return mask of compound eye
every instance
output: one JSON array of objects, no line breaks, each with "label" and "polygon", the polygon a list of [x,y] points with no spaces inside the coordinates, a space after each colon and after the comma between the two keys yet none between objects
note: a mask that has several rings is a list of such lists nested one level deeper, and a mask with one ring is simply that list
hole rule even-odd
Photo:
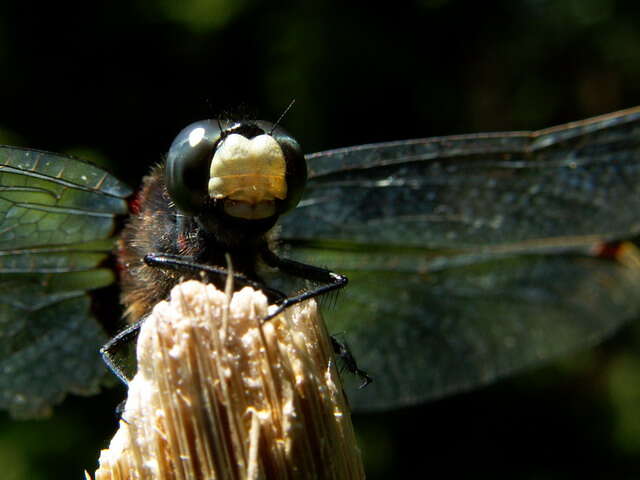
[{"label": "compound eye", "polygon": [[167,155],[165,176],[167,188],[172,200],[181,211],[187,214],[194,215],[200,212],[208,195],[207,191],[210,163],[222,134],[219,122],[215,120],[204,120],[191,124],[182,130],[174,140]]}]

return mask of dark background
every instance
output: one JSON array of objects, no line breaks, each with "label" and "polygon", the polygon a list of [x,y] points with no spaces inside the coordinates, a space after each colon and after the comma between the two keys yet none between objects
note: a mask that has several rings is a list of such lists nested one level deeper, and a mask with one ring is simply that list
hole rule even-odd
[{"label": "dark background", "polygon": [[[75,154],[105,165],[134,186],[152,163],[159,161],[177,132],[191,121],[235,111],[274,121],[294,97],[298,102],[283,122],[308,152],[369,142],[479,131],[536,129],[640,104],[640,3],[635,0],[506,0],[487,2],[432,0],[387,3],[326,1],[303,6],[295,2],[164,0],[153,2],[115,0],[108,2],[86,2],[82,8],[55,1],[40,5],[23,2],[0,2],[0,142]],[[354,417],[369,479],[413,474],[420,478],[636,478],[640,472],[640,365],[638,328],[633,323],[600,347],[492,387],[415,408],[385,414]],[[48,421],[15,422],[0,416],[0,476],[4,479],[80,479],[83,469],[94,471],[98,455],[117,425],[113,410],[124,394],[113,388],[97,398],[68,398]]]}]

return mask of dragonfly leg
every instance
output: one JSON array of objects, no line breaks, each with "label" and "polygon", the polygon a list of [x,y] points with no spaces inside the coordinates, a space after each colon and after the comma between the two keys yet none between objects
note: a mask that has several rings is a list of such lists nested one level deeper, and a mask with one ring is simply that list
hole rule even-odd
[{"label": "dragonfly leg", "polygon": [[[195,262],[191,257],[178,255],[152,253],[145,255],[144,260],[146,264],[153,267],[185,273],[199,274],[214,278],[219,284],[223,286],[229,272],[225,269],[209,265]],[[239,273],[234,272],[233,275],[234,284],[242,287],[249,286],[257,290],[263,291],[270,301],[276,303],[280,303],[286,299],[286,295],[279,291],[268,287],[261,283],[250,279]]]},{"label": "dragonfly leg", "polygon": [[293,305],[314,297],[343,288],[348,283],[348,279],[344,276],[326,269],[279,257],[268,249],[261,250],[262,259],[271,267],[276,268],[286,273],[294,276],[312,281],[323,283],[322,285],[294,296],[283,299],[276,310],[267,316],[264,320],[265,322],[279,314],[287,308]]},{"label": "dragonfly leg", "polygon": [[[267,321],[277,315],[290,306],[308,299],[343,288],[347,285],[348,281],[347,277],[326,269],[279,257],[268,249],[264,249],[261,253],[263,259],[269,266],[274,267],[288,274],[325,284],[296,296],[286,298],[277,309],[263,320]],[[329,337],[335,353],[349,372],[358,376],[362,382],[359,388],[364,388],[373,381],[367,373],[359,368],[355,359],[347,345],[333,336]]]},{"label": "dragonfly leg", "polygon": [[[204,264],[196,263],[191,257],[166,254],[149,254],[144,257],[145,264],[153,267],[185,273],[197,273],[214,278],[223,284],[227,277],[229,271]],[[128,385],[128,380],[122,368],[117,365],[115,355],[124,345],[128,345],[137,338],[143,319],[122,330],[111,339],[99,350],[103,360],[109,369],[123,384]],[[250,286],[265,293],[271,302],[278,303],[282,302],[287,298],[284,294],[252,280],[241,274],[234,272],[234,285]]]},{"label": "dragonfly leg", "polygon": [[129,382],[124,372],[117,364],[115,360],[115,353],[121,349],[124,345],[128,345],[137,338],[142,322],[143,324],[144,319],[131,325],[117,334],[101,347],[100,353],[103,360],[111,372],[127,387]]},{"label": "dragonfly leg", "polygon": [[356,361],[347,344],[338,340],[334,335],[330,335],[330,339],[334,353],[339,358],[340,358],[345,368],[351,373],[358,376],[362,382],[358,388],[363,388],[370,384],[373,380],[364,370],[359,369]]}]

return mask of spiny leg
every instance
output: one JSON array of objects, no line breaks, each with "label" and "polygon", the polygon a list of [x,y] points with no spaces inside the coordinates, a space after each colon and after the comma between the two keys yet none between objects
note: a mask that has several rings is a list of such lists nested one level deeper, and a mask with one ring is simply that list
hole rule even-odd
[{"label": "spiny leg", "polygon": [[279,257],[267,248],[261,251],[261,255],[266,264],[273,268],[277,268],[287,274],[308,280],[323,283],[323,285],[294,296],[285,298],[279,305],[277,309],[266,317],[264,321],[269,320],[279,314],[287,308],[293,305],[301,302],[345,287],[349,280],[344,276],[326,269]]},{"label": "spiny leg", "polygon": [[[221,283],[226,280],[229,272],[223,269],[194,262],[190,257],[175,255],[151,253],[144,257],[145,263],[151,267],[187,273],[203,273],[217,278]],[[128,380],[122,368],[117,365],[114,355],[125,346],[130,344],[138,335],[143,319],[128,327],[117,334],[100,349],[100,353],[106,365],[123,384],[128,385]],[[238,273],[233,273],[234,284],[242,286],[249,286],[262,291],[274,302],[281,302],[287,297],[277,290],[271,289],[257,282],[253,281]]]},{"label": "spiny leg", "polygon": [[362,382],[358,388],[363,388],[370,384],[373,380],[364,370],[359,369],[356,361],[347,344],[338,340],[334,335],[330,335],[330,339],[334,353],[341,359],[345,368],[351,373],[358,376]]},{"label": "spiny leg", "polygon": [[[296,296],[286,298],[273,313],[267,316],[265,320],[272,318],[290,306],[308,299],[316,297],[329,292],[336,292],[347,285],[348,279],[344,276],[326,269],[279,257],[266,248],[261,253],[264,260],[269,266],[277,268],[285,273],[313,281],[325,283],[324,285]],[[367,373],[359,368],[354,357],[346,344],[337,340],[334,336],[330,336],[331,343],[335,354],[341,359],[345,367],[349,372],[358,376],[362,381],[360,388],[364,388],[373,381]]]},{"label": "spiny leg", "polygon": [[[233,273],[234,283],[244,286],[250,286],[265,293],[271,301],[279,305],[277,309],[262,320],[267,321],[276,316],[289,307],[301,302],[344,287],[348,281],[346,277],[329,270],[288,259],[280,258],[268,249],[264,249],[261,253],[263,259],[270,266],[291,275],[325,284],[292,297],[287,297],[280,292],[250,279],[239,273]],[[188,273],[203,273],[215,277],[222,283],[229,276],[227,270],[209,265],[197,263],[190,257],[176,255],[151,253],[145,256],[144,260],[147,265],[157,268]],[[102,347],[100,352],[106,365],[124,384],[128,386],[128,380],[122,370],[117,366],[113,354],[136,338],[143,319],[120,332]],[[346,346],[331,337],[334,350],[338,356],[342,358],[348,370],[363,378],[363,386],[371,382],[371,378],[363,371],[358,368],[354,358]]]},{"label": "spiny leg", "polygon": [[124,372],[117,364],[115,360],[115,353],[122,349],[123,345],[128,345],[136,339],[139,333],[140,328],[144,320],[144,319],[131,325],[118,333],[100,348],[100,353],[103,360],[111,372],[127,387],[129,382]]},{"label": "spiny leg", "polygon": [[[144,257],[145,263],[149,266],[157,268],[185,273],[200,274],[205,274],[218,280],[220,286],[224,286],[226,280],[229,272],[228,270],[210,265],[195,262],[191,257],[178,255],[151,253]],[[275,303],[279,303],[284,301],[287,297],[281,292],[270,288],[259,282],[252,280],[241,274],[233,272],[233,279],[234,285],[245,286],[249,286],[257,290],[263,291],[270,301]]]},{"label": "spiny leg", "polygon": [[[265,293],[271,302],[278,304],[278,308],[262,320],[267,321],[276,316],[286,309],[295,304],[344,287],[348,281],[346,277],[326,269],[279,257],[266,248],[261,251],[261,255],[266,264],[287,274],[313,281],[320,282],[325,284],[316,288],[288,298],[282,293],[263,284],[249,279],[242,274],[234,273],[234,283],[246,286],[250,286]],[[154,267],[194,273],[203,272],[218,278],[220,282],[224,281],[228,274],[227,270],[209,265],[196,263],[189,257],[165,254],[147,254],[144,259],[146,264]]]}]

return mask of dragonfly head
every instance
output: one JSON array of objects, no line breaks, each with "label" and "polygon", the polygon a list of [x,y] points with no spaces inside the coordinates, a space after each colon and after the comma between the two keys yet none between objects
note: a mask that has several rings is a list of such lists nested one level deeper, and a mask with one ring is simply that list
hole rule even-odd
[{"label": "dragonfly head", "polygon": [[198,217],[209,216],[222,216],[234,220],[247,221],[265,225],[273,225],[278,216],[294,208],[299,201],[305,186],[307,173],[305,160],[298,142],[281,127],[265,121],[252,121],[234,122],[211,119],[193,123],[181,131],[171,145],[167,158],[165,172],[168,191],[177,208],[186,214]]}]

